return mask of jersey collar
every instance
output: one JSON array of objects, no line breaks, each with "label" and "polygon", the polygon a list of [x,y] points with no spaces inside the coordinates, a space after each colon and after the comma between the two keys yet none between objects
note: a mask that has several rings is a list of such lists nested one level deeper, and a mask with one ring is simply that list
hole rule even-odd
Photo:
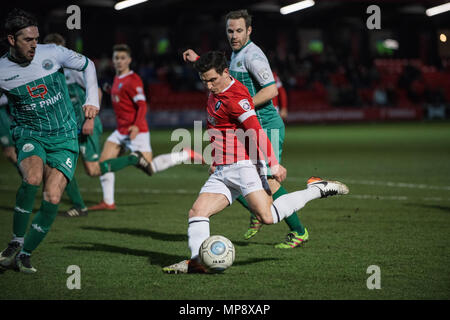
[{"label": "jersey collar", "polygon": [[224,93],[226,91],[235,83],[235,79],[234,78],[230,76],[230,77],[232,80],[231,82],[225,89],[220,92],[220,94]]},{"label": "jersey collar", "polygon": [[251,43],[253,42],[249,39],[247,43],[242,47],[239,49],[235,51],[232,51],[236,54],[238,53]]},{"label": "jersey collar", "polygon": [[127,73],[116,77],[119,79],[121,79],[135,72],[132,70],[131,70]]}]

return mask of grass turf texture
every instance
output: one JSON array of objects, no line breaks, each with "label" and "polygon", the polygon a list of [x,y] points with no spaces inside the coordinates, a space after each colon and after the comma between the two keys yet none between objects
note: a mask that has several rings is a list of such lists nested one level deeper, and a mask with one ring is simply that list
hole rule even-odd
[{"label": "grass turf texture", "polygon": [[[116,174],[116,203],[118,210],[114,212],[90,212],[87,218],[57,218],[45,240],[33,254],[32,261],[39,273],[31,276],[8,270],[0,273],[1,299],[300,299],[450,299],[450,125],[446,122],[432,123],[414,123],[332,126],[288,126],[282,162],[288,170],[288,178],[284,184],[288,191],[304,188],[308,176],[315,175],[340,180],[348,184],[351,195],[312,201],[302,210],[300,217],[310,233],[310,241],[302,248],[291,250],[274,249],[274,245],[282,240],[288,231],[285,222],[272,226],[265,226],[250,242],[242,239],[248,225],[248,213],[237,202],[211,219],[211,234],[220,234],[229,238],[236,246],[235,264],[222,275],[166,275],[160,268],[188,257],[187,238],[187,213],[207,175],[207,166],[183,165],[150,177],[131,167]],[[12,227],[12,209],[20,178],[3,156],[0,160],[0,251],[10,241]],[[76,175],[86,203],[91,205],[101,200],[100,181],[85,175],[83,167],[79,162]],[[170,131],[152,131],[152,144],[155,154],[168,153],[177,142],[170,142]],[[70,274],[65,272],[70,264],[81,267],[81,290],[69,290],[65,284]],[[367,267],[378,265],[381,271],[381,290],[369,290],[365,284],[368,278]],[[60,211],[70,208],[66,195],[60,206]],[[41,197],[40,192],[34,207],[39,208]]]}]

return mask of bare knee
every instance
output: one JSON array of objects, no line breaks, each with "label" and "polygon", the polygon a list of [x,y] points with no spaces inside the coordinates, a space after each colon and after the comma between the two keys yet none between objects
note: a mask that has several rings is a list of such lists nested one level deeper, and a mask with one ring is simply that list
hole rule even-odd
[{"label": "bare knee", "polygon": [[85,171],[88,176],[93,177],[97,177],[101,175],[101,172],[99,162],[86,162],[85,165]]},{"label": "bare knee", "polygon": [[31,185],[38,186],[41,184],[43,175],[42,176],[42,172],[30,172],[26,173],[23,173],[23,180],[27,183]]},{"label": "bare knee", "polygon": [[209,219],[208,211],[200,208],[192,207],[189,211],[189,218],[196,217],[208,217]]},{"label": "bare knee", "polygon": [[265,215],[263,216],[257,216],[258,220],[264,224],[272,224],[274,223],[272,215],[268,216],[269,215]]},{"label": "bare knee", "polygon": [[53,204],[59,204],[59,203],[61,199],[61,193],[50,189],[50,190],[43,193],[44,200]]}]

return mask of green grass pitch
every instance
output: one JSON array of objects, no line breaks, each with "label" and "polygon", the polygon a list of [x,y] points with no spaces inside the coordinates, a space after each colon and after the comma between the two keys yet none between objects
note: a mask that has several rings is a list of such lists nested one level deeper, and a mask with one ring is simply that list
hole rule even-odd
[{"label": "green grass pitch", "polygon": [[[283,162],[288,171],[288,178],[284,184],[287,190],[303,189],[308,177],[314,175],[342,181],[350,187],[350,195],[311,201],[300,213],[300,218],[310,233],[310,240],[304,247],[291,250],[275,249],[274,245],[282,240],[289,230],[284,222],[273,226],[265,226],[250,242],[242,239],[248,225],[248,214],[237,202],[211,219],[211,234],[222,234],[235,244],[236,258],[234,265],[221,275],[165,275],[161,267],[188,258],[187,235],[187,214],[207,176],[207,165],[182,165],[149,178],[132,166],[116,174],[116,203],[118,210],[114,212],[92,212],[85,218],[57,218],[45,240],[33,254],[32,261],[39,273],[29,276],[8,269],[0,274],[0,299],[146,299],[150,300],[219,299],[246,300],[365,299],[450,299],[450,126],[448,122],[287,126]],[[12,230],[12,211],[20,178],[11,164],[0,157],[0,251],[9,242]],[[85,175],[83,166],[79,162],[76,175],[87,205],[91,205],[101,200],[100,181]],[[151,131],[154,154],[168,153],[177,142],[170,142],[170,130]],[[70,265],[80,266],[81,290],[68,290],[66,283],[71,274],[66,272]],[[366,271],[373,264],[380,268],[381,289],[368,290],[367,281],[371,274]],[[70,208],[69,200],[64,195],[59,211]],[[40,192],[35,204],[35,210],[40,206]]]}]

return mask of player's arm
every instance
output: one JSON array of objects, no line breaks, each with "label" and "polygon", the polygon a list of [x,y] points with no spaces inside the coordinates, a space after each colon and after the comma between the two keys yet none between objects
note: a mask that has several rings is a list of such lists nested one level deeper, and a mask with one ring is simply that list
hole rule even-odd
[{"label": "player's arm", "polygon": [[271,143],[268,137],[265,132],[262,128],[257,118],[256,112],[252,109],[241,114],[238,118],[238,120],[245,131],[252,130],[253,134],[252,137],[258,149],[261,150],[266,157],[273,176],[278,182],[282,182],[286,177],[286,169],[279,164],[274,151]]},{"label": "player's arm", "polygon": [[99,104],[97,79],[95,65],[90,59],[82,55],[64,47],[55,45],[56,51],[56,58],[63,68],[66,68],[81,71],[83,74],[84,82],[84,86],[86,89],[86,101],[83,106],[86,118],[94,118],[98,113],[100,108]]},{"label": "player's arm", "polygon": [[256,109],[260,106],[266,103],[278,95],[278,91],[270,66],[266,57],[261,53],[257,52],[253,54],[246,55],[244,62],[246,68],[253,77],[253,78],[257,80],[262,89],[257,92],[253,97],[253,101]]},{"label": "player's arm", "polygon": [[[92,135],[94,131],[94,125],[95,127],[94,118],[85,118],[82,129],[82,134],[85,135]],[[99,87],[98,91],[99,99],[99,105],[101,105],[102,93],[101,89]]]},{"label": "player's arm", "polygon": [[128,129],[131,141],[135,138],[139,132],[138,124],[141,122],[146,120],[145,117],[146,117],[147,105],[146,99],[143,88],[143,85],[141,81],[137,81],[128,88],[127,92],[130,97],[133,101],[134,104],[137,110],[135,119],[132,125]]},{"label": "player's arm", "polygon": [[283,118],[281,119],[286,119],[288,114],[288,102],[286,89],[282,86],[278,88],[278,95],[280,111],[280,116]]}]

